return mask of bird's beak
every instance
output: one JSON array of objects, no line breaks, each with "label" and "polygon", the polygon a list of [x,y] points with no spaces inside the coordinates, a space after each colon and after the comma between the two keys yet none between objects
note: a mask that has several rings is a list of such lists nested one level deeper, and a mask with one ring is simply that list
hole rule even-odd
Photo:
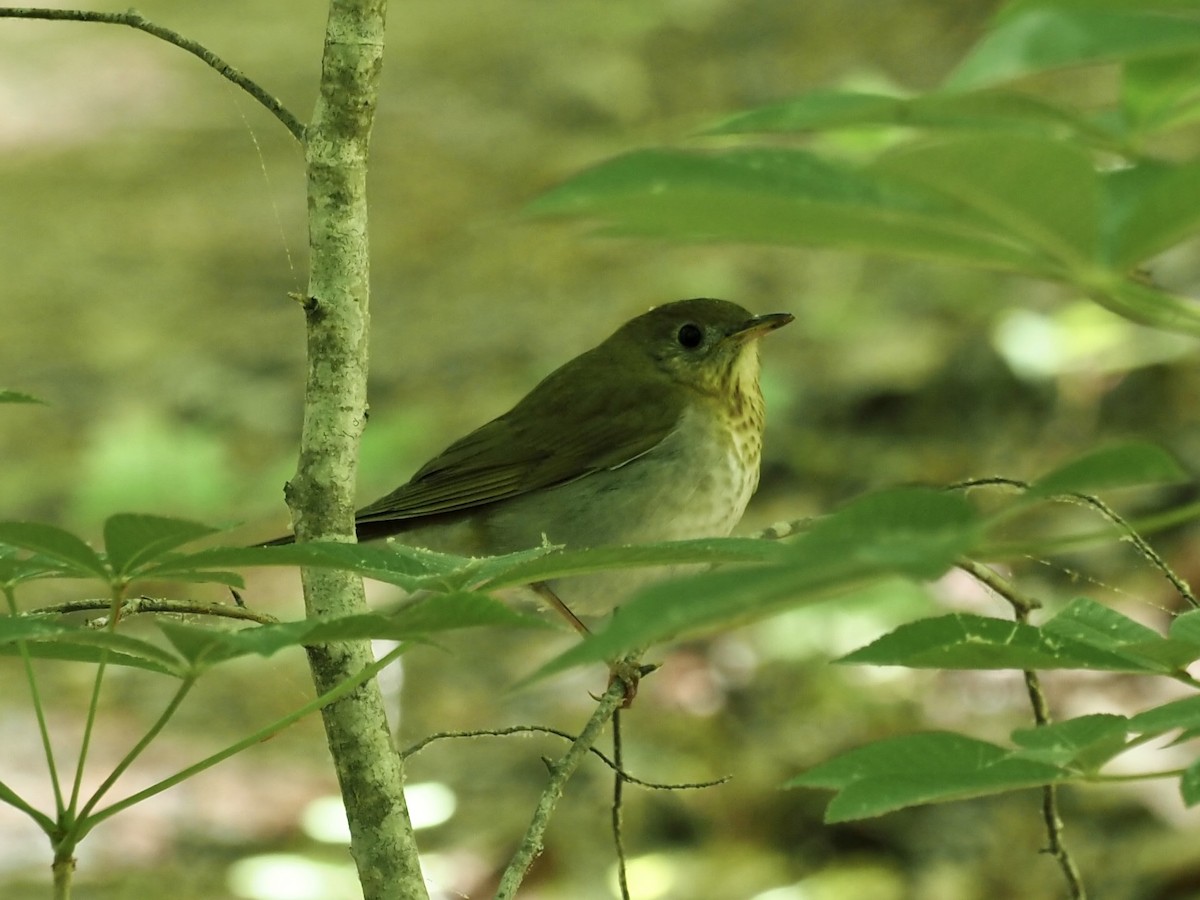
[{"label": "bird's beak", "polygon": [[791,313],[772,313],[753,317],[726,337],[743,343],[757,339],[770,332],[789,324],[795,319]]}]

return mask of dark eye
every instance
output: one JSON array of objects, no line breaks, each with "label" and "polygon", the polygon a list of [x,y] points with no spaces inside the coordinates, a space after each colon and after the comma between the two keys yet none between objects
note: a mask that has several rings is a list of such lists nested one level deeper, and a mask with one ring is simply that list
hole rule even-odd
[{"label": "dark eye", "polygon": [[693,349],[697,347],[702,343],[703,337],[703,331],[695,324],[689,323],[682,326],[677,333],[677,339],[679,344],[686,349]]}]

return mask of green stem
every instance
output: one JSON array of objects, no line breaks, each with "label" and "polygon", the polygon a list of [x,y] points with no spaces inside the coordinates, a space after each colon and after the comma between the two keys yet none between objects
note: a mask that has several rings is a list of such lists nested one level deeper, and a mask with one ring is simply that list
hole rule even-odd
[{"label": "green stem", "polygon": [[48,816],[34,808],[4,783],[0,781],[0,802],[6,803],[34,819],[47,834],[51,834],[57,826],[55,822]]},{"label": "green stem", "polygon": [[286,716],[268,725],[251,735],[179,772],[174,775],[82,819],[76,840],[80,840],[98,824],[108,818],[146,799],[172,787],[232,756],[268,739],[308,715],[344,697],[369,680],[408,649],[408,645],[402,643],[380,659],[366,666],[353,676]]},{"label": "green stem", "polygon": [[[77,809],[87,757],[98,711],[100,694],[107,665],[108,648],[103,646],[94,680],[82,737],[79,756],[77,763],[68,810],[72,813]],[[107,630],[114,633],[119,617],[119,611],[126,585],[122,584],[113,584],[112,589],[111,608]]]},{"label": "green stem", "polygon": [[132,749],[123,758],[80,810],[77,821],[86,821],[99,801],[161,731],[177,710],[195,683],[195,676],[190,676],[184,680],[160,716]]},{"label": "green stem", "polygon": [[[17,645],[22,661],[27,683],[30,689],[31,697],[55,798],[56,810],[60,815],[64,810],[62,789],[41,697],[26,641],[18,641]],[[15,590],[12,585],[4,585],[4,594],[10,615],[17,616],[18,612],[15,596]]]}]

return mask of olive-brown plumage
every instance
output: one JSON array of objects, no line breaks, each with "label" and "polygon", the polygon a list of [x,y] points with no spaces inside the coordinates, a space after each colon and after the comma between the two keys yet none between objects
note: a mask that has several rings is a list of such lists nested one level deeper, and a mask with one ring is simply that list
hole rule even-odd
[{"label": "olive-brown plumage", "polygon": [[[408,482],[356,513],[359,540],[393,536],[407,544],[468,555],[492,555],[550,543],[584,547],[727,535],[740,518],[758,481],[764,410],[758,379],[757,338],[793,320],[785,313],[755,317],[737,304],[715,299],[691,299],[663,305],[629,321],[605,341],[555,370],[508,412],[471,432],[424,465]],[[576,613],[595,614],[615,607],[644,575],[624,573],[559,580],[550,587]]]}]

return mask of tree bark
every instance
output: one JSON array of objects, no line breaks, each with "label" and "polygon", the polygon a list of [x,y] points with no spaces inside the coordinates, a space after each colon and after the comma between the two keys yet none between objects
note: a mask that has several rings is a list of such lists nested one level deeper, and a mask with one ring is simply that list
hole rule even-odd
[{"label": "tree bark", "polygon": [[[306,310],[309,360],[304,421],[298,470],[287,491],[299,540],[353,540],[357,451],[365,417],[369,319],[369,276],[366,190],[367,158],[383,52],[386,0],[332,0],[325,39],[320,92],[312,120],[305,132],[310,236],[310,287]],[[326,734],[348,814],[352,849],[366,900],[427,898],[403,792],[403,762],[393,747],[380,692],[374,679],[322,711]],[[367,610],[360,578],[350,573],[306,570],[302,574],[308,616],[355,614]],[[323,645],[308,652],[317,693],[322,693],[372,661],[370,644],[360,641]]]}]

